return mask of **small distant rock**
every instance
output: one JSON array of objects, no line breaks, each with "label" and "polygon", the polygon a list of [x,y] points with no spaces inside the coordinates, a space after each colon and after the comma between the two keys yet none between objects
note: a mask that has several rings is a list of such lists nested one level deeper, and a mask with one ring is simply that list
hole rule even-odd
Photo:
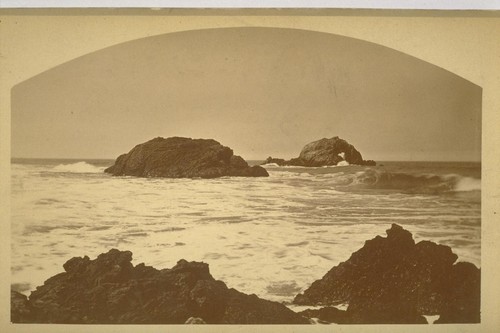
[{"label": "small distant rock", "polygon": [[281,158],[275,158],[269,157],[262,163],[265,164],[275,164],[279,166],[287,165],[286,164],[286,160]]},{"label": "small distant rock", "polygon": [[250,167],[246,161],[239,156],[234,155],[232,150],[211,139],[195,139],[179,137],[163,138],[159,137],[133,147],[129,153],[120,155],[116,160],[114,165],[104,171],[115,176],[122,176],[180,178],[216,178],[226,176],[251,177],[265,177],[269,175],[265,169],[259,166]]},{"label": "small distant rock", "polygon": [[298,313],[309,319],[317,318],[320,322],[327,323],[348,324],[350,323],[346,311],[340,310],[334,307],[324,307],[320,309],[307,309]]},{"label": "small distant rock", "polygon": [[263,164],[267,164],[274,163],[280,166],[299,166],[310,167],[333,166],[337,165],[341,162],[345,161],[349,164],[360,165],[374,166],[377,164],[372,160],[363,160],[361,153],[352,145],[337,136],[329,139],[325,138],[307,144],[302,150],[298,158],[294,158],[288,161],[278,158],[268,157]]}]

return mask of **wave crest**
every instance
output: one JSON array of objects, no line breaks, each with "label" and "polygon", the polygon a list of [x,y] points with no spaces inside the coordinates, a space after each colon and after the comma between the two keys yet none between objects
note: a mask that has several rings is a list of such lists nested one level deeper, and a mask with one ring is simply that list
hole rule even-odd
[{"label": "wave crest", "polygon": [[414,193],[435,194],[439,193],[452,192],[481,191],[481,179],[466,177],[454,174],[445,175],[394,173],[369,169],[370,170],[360,171],[352,174],[337,178],[337,185],[341,186],[345,189],[369,189],[392,190],[399,190]]},{"label": "wave crest", "polygon": [[462,177],[456,182],[455,187],[455,191],[480,191],[481,189],[481,181],[482,180],[469,177]]},{"label": "wave crest", "polygon": [[52,169],[53,172],[76,173],[101,173],[103,172],[105,168],[104,167],[100,167],[90,164],[86,162],[81,161],[76,163],[68,164],[60,164],[56,166]]}]

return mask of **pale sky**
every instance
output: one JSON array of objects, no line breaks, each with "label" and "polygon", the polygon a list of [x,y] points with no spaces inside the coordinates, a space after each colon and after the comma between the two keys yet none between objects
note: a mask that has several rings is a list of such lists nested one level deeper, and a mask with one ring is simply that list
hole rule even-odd
[{"label": "pale sky", "polygon": [[337,35],[288,29],[260,28],[229,28],[173,33],[131,41],[104,49],[70,61],[16,85],[12,91],[12,157],[93,158],[114,158],[128,151],[135,145],[156,137],[184,136],[196,138],[214,138],[246,159],[264,159],[268,156],[289,158],[297,156],[304,145],[320,138],[338,136],[350,142],[369,160],[481,160],[481,88],[443,69],[383,46]]}]

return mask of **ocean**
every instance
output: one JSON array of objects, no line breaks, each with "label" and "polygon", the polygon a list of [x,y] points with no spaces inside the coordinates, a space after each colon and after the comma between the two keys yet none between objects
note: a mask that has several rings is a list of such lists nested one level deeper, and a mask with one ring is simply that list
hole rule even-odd
[{"label": "ocean", "polygon": [[179,259],[208,262],[213,277],[240,291],[286,304],[334,266],[346,260],[368,240],[384,233],[395,222],[411,232],[416,241],[428,240],[451,247],[461,260],[481,266],[481,163],[449,162],[380,162],[377,167],[343,166],[316,168],[265,166],[271,176],[262,178],[176,179],[151,179],[111,176],[103,172],[114,160],[13,159],[11,164],[12,286],[27,295],[48,278],[63,271],[62,265],[72,257],[88,255],[91,259],[113,248],[133,251],[133,264],[145,263],[158,269],[173,267]]}]

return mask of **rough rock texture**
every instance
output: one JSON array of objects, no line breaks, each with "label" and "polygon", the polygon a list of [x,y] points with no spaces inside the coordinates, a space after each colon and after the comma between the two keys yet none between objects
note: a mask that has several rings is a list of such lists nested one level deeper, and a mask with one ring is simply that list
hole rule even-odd
[{"label": "rough rock texture", "polygon": [[105,172],[118,176],[156,177],[179,178],[214,178],[226,176],[234,176],[257,177],[268,176],[267,170],[259,166],[250,166],[239,156],[234,155],[232,150],[211,139],[194,139],[178,137],[164,138],[159,137],[138,145],[128,153],[119,156],[114,165],[106,169]]},{"label": "rough rock texture", "polygon": [[132,252],[113,249],[91,261],[88,256],[72,258],[64,264],[65,272],[52,277],[30,294],[29,301],[22,295],[14,292],[11,297],[13,322],[52,323],[109,324],[180,324],[188,323],[229,324],[302,324],[310,322],[281,304],[261,299],[254,295],[247,295],[229,288],[221,281],[217,281],[210,275],[207,263],[180,261],[173,268],[160,270],[141,264],[134,267],[131,262]]},{"label": "rough rock texture", "polygon": [[473,264],[465,262],[460,262],[455,264],[446,284],[443,288],[443,296],[445,303],[442,309],[440,318],[434,323],[479,323],[480,321],[480,270],[476,268]]},{"label": "rough rock texture", "polygon": [[11,321],[17,323],[28,323],[34,321],[34,310],[26,296],[16,291],[11,291]]},{"label": "rough rock texture", "polygon": [[304,293],[296,296],[294,303],[303,305],[336,304],[340,302],[348,302],[349,306],[346,314],[350,323],[426,323],[422,315],[442,315],[438,322],[456,322],[477,323],[480,319],[480,270],[470,263],[454,263],[457,257],[449,247],[426,241],[415,243],[410,233],[394,223],[385,238],[378,236],[371,240],[366,241],[365,246],[356,252],[346,261],[333,268],[320,280],[315,281]]},{"label": "rough rock texture", "polygon": [[364,161],[361,154],[353,145],[338,137],[334,137],[329,139],[325,138],[307,144],[302,150],[298,158],[294,158],[290,160],[286,161],[283,159],[268,157],[264,163],[264,164],[275,163],[281,166],[287,165],[311,167],[328,166],[336,165],[340,162],[345,161],[350,164],[361,165],[375,165],[376,163],[370,160]]}]

